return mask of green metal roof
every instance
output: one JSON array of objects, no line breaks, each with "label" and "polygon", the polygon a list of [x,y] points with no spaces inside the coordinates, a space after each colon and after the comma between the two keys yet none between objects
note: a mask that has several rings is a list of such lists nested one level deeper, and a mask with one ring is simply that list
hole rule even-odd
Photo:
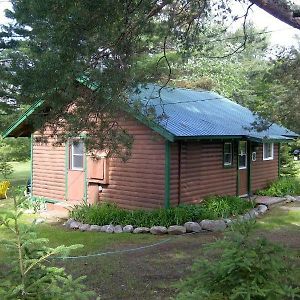
[{"label": "green metal roof", "polygon": [[[130,96],[132,106],[136,101],[140,101],[155,111],[157,115],[165,116],[154,121],[146,117],[141,113],[137,114],[134,110],[128,109],[127,111],[144,124],[157,132],[166,139],[170,141],[186,139],[247,139],[260,142],[265,141],[288,141],[299,136],[297,134],[283,127],[273,123],[268,129],[259,132],[255,129],[251,129],[253,123],[258,119],[250,110],[213,92],[202,90],[198,91],[186,89],[165,87],[162,90],[160,86],[153,84],[147,84],[149,85],[137,88],[137,92]],[[30,115],[45,102],[40,100],[33,105],[12,125],[3,133],[3,137],[14,136],[15,131],[28,119]],[[87,77],[82,77],[78,81],[94,91],[98,85],[90,82]]]},{"label": "green metal roof", "polygon": [[162,90],[160,86],[153,84],[148,84],[147,86],[140,87],[136,93],[131,96],[132,101],[140,101],[155,111],[157,116],[163,116],[157,120],[157,124],[175,137],[175,139],[207,139],[220,138],[224,139],[243,138],[261,141],[269,140],[280,141],[286,141],[298,137],[298,135],[282,126],[275,124],[270,124],[266,130],[259,131],[254,128],[253,124],[258,121],[257,115],[251,112],[249,109],[221,96],[214,92],[202,90],[194,90],[179,88],[164,87]]}]

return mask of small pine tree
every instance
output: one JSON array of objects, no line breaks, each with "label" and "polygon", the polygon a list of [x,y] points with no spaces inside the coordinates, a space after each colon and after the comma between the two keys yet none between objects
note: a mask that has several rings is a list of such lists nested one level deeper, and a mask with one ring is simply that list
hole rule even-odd
[{"label": "small pine tree", "polygon": [[288,177],[292,176],[292,177],[296,175],[298,171],[298,169],[293,157],[292,153],[291,155],[292,150],[291,146],[287,144],[282,144],[280,148],[280,176],[283,177]]},{"label": "small pine tree", "polygon": [[207,248],[207,253],[215,259],[207,260],[201,259],[195,263],[192,269],[193,272],[191,277],[181,283],[181,291],[176,299],[181,300],[246,300],[244,299],[267,300],[298,299],[300,295],[299,283],[295,283],[295,271],[291,265],[291,252],[270,242],[263,238],[254,238],[250,233],[253,227],[249,224],[237,224],[230,233],[226,234],[224,239],[214,243]]},{"label": "small pine tree", "polygon": [[19,221],[22,214],[18,201],[14,197],[14,210],[4,215],[0,216],[0,226],[4,226],[13,234],[12,238],[2,240],[0,246],[5,249],[10,259],[9,270],[0,275],[0,299],[6,300],[15,299],[29,300],[33,299],[48,300],[61,300],[65,299],[72,300],[90,299],[95,293],[86,290],[86,288],[82,283],[83,277],[76,279],[66,273],[64,269],[50,265],[49,258],[57,255],[62,256],[67,255],[70,250],[80,247],[82,245],[75,245],[68,247],[64,246],[60,246],[56,248],[51,248],[47,246],[48,240],[43,238],[38,238],[33,225],[30,226],[22,224]]}]

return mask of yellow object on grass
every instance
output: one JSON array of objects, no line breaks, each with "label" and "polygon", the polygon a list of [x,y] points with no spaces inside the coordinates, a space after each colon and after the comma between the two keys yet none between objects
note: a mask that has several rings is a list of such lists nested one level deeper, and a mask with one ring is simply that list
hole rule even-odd
[{"label": "yellow object on grass", "polygon": [[7,192],[10,186],[10,182],[8,181],[4,181],[0,182],[0,199],[7,199]]}]

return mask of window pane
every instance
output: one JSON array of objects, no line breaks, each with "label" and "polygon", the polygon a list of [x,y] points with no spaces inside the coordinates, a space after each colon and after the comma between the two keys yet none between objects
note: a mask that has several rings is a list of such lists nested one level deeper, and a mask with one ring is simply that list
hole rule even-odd
[{"label": "window pane", "polygon": [[231,149],[231,143],[225,143],[224,146],[224,153],[231,153],[232,152]]},{"label": "window pane", "polygon": [[224,164],[227,165],[231,165],[232,161],[232,155],[230,154],[224,154]]},{"label": "window pane", "polygon": [[73,166],[72,164],[73,169],[83,169],[83,155],[73,155]]},{"label": "window pane", "polygon": [[273,144],[266,143],[264,144],[263,145],[263,149],[264,151],[263,150],[264,155],[264,159],[273,158]]},{"label": "window pane", "polygon": [[81,141],[74,141],[73,144],[73,154],[78,154],[83,155],[83,151],[84,147],[83,146],[83,142]]},{"label": "window pane", "polygon": [[239,168],[246,168],[246,155],[239,155]]},{"label": "window pane", "polygon": [[242,155],[247,153],[247,142],[243,142],[245,141],[241,142],[240,143],[240,147],[239,145],[240,151],[238,152]]}]

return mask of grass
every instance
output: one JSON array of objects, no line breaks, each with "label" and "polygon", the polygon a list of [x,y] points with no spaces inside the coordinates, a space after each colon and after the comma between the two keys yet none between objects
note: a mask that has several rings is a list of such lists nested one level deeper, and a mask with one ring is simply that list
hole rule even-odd
[{"label": "grass", "polygon": [[[13,166],[14,170],[13,174],[9,177],[9,181],[11,182],[12,186],[21,186],[19,185],[25,186],[27,183],[28,178],[29,180],[30,174],[30,161],[26,161],[28,162],[11,162],[9,163]],[[0,181],[4,180],[4,179],[1,174],[0,177]]]},{"label": "grass", "polygon": [[[171,240],[164,244],[139,251],[101,256],[68,260],[54,261],[56,265],[64,267],[75,277],[83,275],[87,275],[86,283],[89,289],[93,289],[104,299],[168,299],[176,294],[175,283],[189,275],[190,267],[195,259],[203,255],[203,246],[223,236],[221,233],[203,233],[198,235],[188,235],[176,237],[171,237]],[[76,250],[73,255],[82,255],[133,248],[151,244],[169,238],[168,236],[155,236],[148,234],[143,235],[123,234],[110,234],[91,232],[83,232],[65,230],[60,224],[40,224],[36,229],[39,235],[49,239],[51,246],[78,244],[83,244],[84,248]],[[299,233],[300,225],[300,203],[277,206],[257,221],[257,234],[265,236],[272,241],[286,245],[300,254],[300,237]],[[12,205],[12,200],[0,201],[0,213],[6,212]],[[5,251],[0,247],[0,268],[6,264],[7,258]],[[33,215],[23,215],[22,223],[30,223],[37,216]],[[0,227],[0,238],[9,237],[9,233]]]}]

